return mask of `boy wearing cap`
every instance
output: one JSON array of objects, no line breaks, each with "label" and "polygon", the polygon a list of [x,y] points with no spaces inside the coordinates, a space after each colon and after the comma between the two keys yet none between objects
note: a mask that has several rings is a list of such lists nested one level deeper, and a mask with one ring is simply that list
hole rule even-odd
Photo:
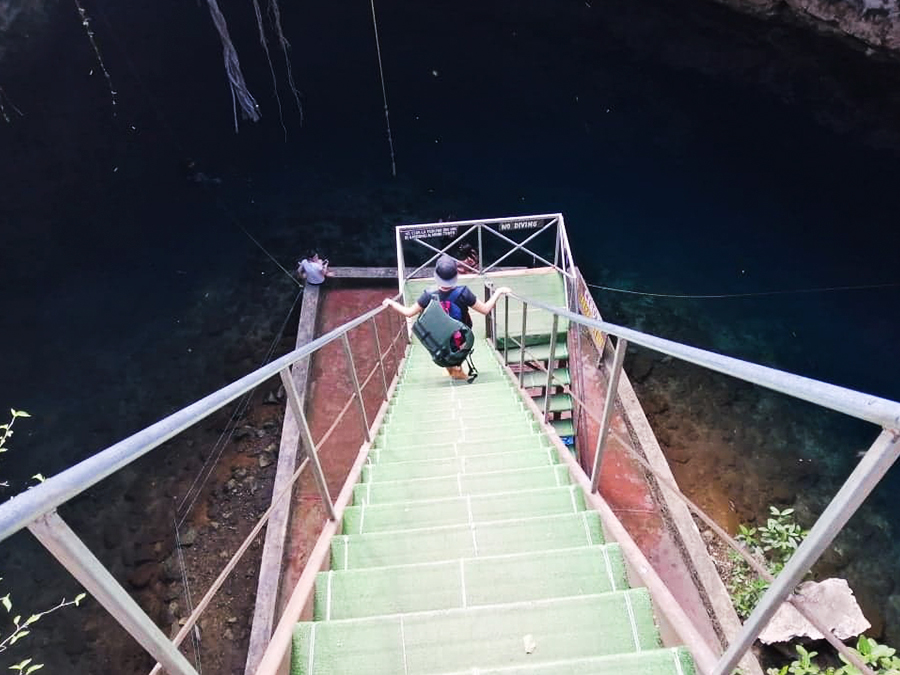
[{"label": "boy wearing cap", "polygon": [[[432,299],[436,299],[449,314],[471,328],[472,322],[469,312],[470,308],[484,315],[488,314],[502,296],[510,292],[508,287],[499,287],[487,301],[480,301],[467,286],[458,287],[457,260],[444,254],[436,264],[434,276],[438,288],[425,290],[414,304],[406,307],[389,298],[385,299],[382,304],[386,307],[390,307],[407,318],[415,317],[427,307]],[[461,366],[446,368],[450,376],[455,379],[468,379]],[[454,305],[458,310],[458,316],[453,316],[456,314],[449,305]]]}]

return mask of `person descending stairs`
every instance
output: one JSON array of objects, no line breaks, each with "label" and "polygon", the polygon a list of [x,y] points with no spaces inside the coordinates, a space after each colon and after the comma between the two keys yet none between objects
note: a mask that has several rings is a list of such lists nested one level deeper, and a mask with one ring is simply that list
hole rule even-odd
[{"label": "person descending stairs", "polygon": [[[341,533],[332,540],[330,569],[317,575],[313,620],[295,625],[291,669],[292,674],[522,673],[551,675],[594,673],[691,675],[696,670],[685,648],[662,648],[647,590],[629,587],[622,555],[616,543],[605,543],[598,513],[587,509],[580,487],[570,483],[566,468],[558,463],[557,452],[496,359],[483,358],[477,383],[456,382],[439,373],[424,347],[411,345],[401,378],[354,492],[354,505],[345,510]],[[492,348],[482,340],[479,349],[486,356]]]}]

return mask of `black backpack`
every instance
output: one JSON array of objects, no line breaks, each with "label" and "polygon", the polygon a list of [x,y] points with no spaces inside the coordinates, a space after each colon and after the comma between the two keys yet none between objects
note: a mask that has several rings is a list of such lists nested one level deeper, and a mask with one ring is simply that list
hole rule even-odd
[{"label": "black backpack", "polygon": [[477,378],[477,370],[471,360],[471,356],[474,346],[474,334],[471,328],[462,322],[450,316],[443,306],[449,301],[450,305],[461,292],[459,288],[455,295],[451,294],[447,301],[441,302],[435,293],[432,299],[413,325],[412,331],[430,354],[435,364],[446,368],[460,366],[464,361],[468,361],[470,382]]}]

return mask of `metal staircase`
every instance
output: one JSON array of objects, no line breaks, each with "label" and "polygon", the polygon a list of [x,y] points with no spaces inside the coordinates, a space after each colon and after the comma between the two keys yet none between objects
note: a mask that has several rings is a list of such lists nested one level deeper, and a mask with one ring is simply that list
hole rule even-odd
[{"label": "metal staircase", "polygon": [[399,383],[370,454],[361,482],[354,488],[354,505],[344,511],[342,534],[332,540],[330,570],[319,573],[316,581],[314,621],[298,623],[294,632],[291,673],[305,673],[654,673],[693,674],[694,665],[686,649],[662,649],[646,589],[629,587],[619,546],[605,543],[597,512],[586,509],[582,490],[569,482],[568,473],[512,382],[485,342],[478,347],[480,376],[474,386],[450,380],[419,345],[412,345]]}]

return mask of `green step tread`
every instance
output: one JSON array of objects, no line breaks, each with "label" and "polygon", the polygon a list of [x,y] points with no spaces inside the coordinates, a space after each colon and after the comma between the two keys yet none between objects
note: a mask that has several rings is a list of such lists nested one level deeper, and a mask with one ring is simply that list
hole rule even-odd
[{"label": "green step tread", "polygon": [[[508,412],[502,414],[484,415],[474,411],[468,414],[440,414],[440,431],[451,437],[458,435],[464,431],[473,431],[481,429],[494,429],[499,427],[512,428],[533,423],[534,417],[523,409],[518,411]],[[388,419],[384,420],[378,434],[384,436],[414,433],[421,433],[422,427],[434,429],[438,420],[429,420],[425,415],[406,415],[401,413],[393,415]]]},{"label": "green step tread", "polygon": [[[655,649],[660,646],[652,614],[650,599],[644,588],[581,597],[348,620],[298,623],[294,630],[291,671],[293,675],[324,673],[349,673],[422,675],[434,672],[436,663],[445,671],[518,665],[533,665],[537,662]],[[524,636],[529,636],[534,649],[525,649]]]},{"label": "green step tread", "polygon": [[[526,346],[525,362],[534,361],[545,361],[549,360],[550,354],[550,343],[531,346]],[[558,342],[555,349],[554,356],[554,360],[568,360],[568,349],[565,342],[560,343]],[[508,350],[506,360],[510,364],[516,364],[520,362],[520,349],[514,348]]]},{"label": "green step tread", "polygon": [[[477,670],[478,675],[577,675],[696,675],[697,671],[690,653],[683,647],[644,650],[639,653],[615,654],[606,656],[578,659],[563,659],[555,662],[482,669]],[[474,671],[469,669],[449,673],[443,672],[438,675],[472,675]]]},{"label": "green step tread", "polygon": [[[554,394],[550,396],[550,412],[559,412],[571,410],[573,409],[573,404],[572,397],[568,394]],[[545,400],[546,396],[537,396],[532,398],[540,410],[544,410]]]},{"label": "green step tread", "polygon": [[314,620],[331,620],[499,604],[522,601],[590,595],[628,588],[623,557],[617,543],[598,546],[479,558],[457,559],[424,564],[323,572],[317,574]]},{"label": "green step tread", "polygon": [[524,469],[557,465],[559,461],[555,450],[549,446],[542,446],[536,451],[519,451],[490,453],[478,455],[443,457],[436,459],[416,459],[403,462],[378,462],[376,456],[371,456],[372,462],[363,466],[361,481],[377,483],[405,479],[420,479],[461,474],[474,474],[505,470]]},{"label": "green step tread", "polygon": [[557,434],[562,437],[567,436],[574,436],[574,425],[571,419],[564,419],[560,420],[551,420],[551,424],[554,428]]},{"label": "green step tread", "polygon": [[435,423],[429,425],[432,430],[419,432],[409,431],[394,433],[386,430],[378,435],[374,441],[374,447],[385,448],[404,448],[439,444],[447,441],[449,436],[458,444],[489,442],[501,442],[511,437],[523,436],[532,433],[537,433],[540,427],[537,422],[523,419],[511,422],[499,421],[495,425],[485,426],[477,426],[471,429],[463,429],[459,435],[448,434],[444,429],[434,429],[439,425]]},{"label": "green step tread", "polygon": [[[542,387],[546,387],[547,375],[545,371],[527,371],[522,375],[523,383],[523,387],[527,388]],[[570,385],[570,374],[568,368],[558,368],[554,370],[554,378],[551,386],[556,386],[561,384]]]},{"label": "green step tread", "polygon": [[532,468],[494,471],[493,472],[464,474],[460,472],[453,475],[428,478],[397,479],[393,481],[360,483],[354,486],[354,505],[358,506],[364,503],[368,505],[421,500],[447,498],[468,495],[475,495],[564,486],[570,483],[567,466],[562,465]]},{"label": "green step tread", "polygon": [[499,439],[493,438],[477,440],[446,442],[445,438],[440,439],[444,442],[413,444],[396,443],[376,444],[369,454],[371,458],[379,463],[400,461],[441,459],[458,456],[474,456],[504,452],[519,451],[526,452],[530,451],[538,452],[549,446],[549,439],[542,433],[532,432]]},{"label": "green step tread", "polygon": [[386,532],[358,535],[338,535],[332,539],[330,568],[336,570],[367,567],[377,567],[439,561],[456,558],[488,556],[595,545],[604,543],[599,516],[594,510],[574,513],[480,524],[472,529],[468,524],[424,530]]},{"label": "green step tread", "polygon": [[395,503],[352,506],[345,509],[342,522],[344,534],[356,534],[442,527],[535,517],[553,514],[577,513],[585,509],[584,494],[576,484],[567,486],[470,496]]}]

